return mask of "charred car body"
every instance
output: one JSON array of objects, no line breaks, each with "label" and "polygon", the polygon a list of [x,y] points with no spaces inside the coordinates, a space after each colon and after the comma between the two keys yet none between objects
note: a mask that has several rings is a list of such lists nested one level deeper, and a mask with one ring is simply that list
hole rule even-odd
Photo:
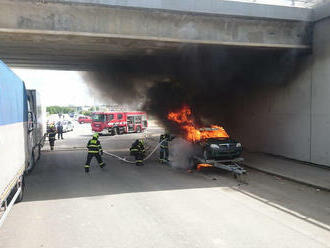
[{"label": "charred car body", "polygon": [[192,136],[190,140],[195,146],[195,154],[202,159],[207,160],[226,160],[235,159],[241,156],[243,149],[241,143],[235,140],[230,138],[223,128],[219,126],[214,126],[212,127],[202,128],[198,129],[197,135]]},{"label": "charred car body", "polygon": [[[245,176],[247,171],[239,165],[244,159],[240,157],[242,153],[243,149],[241,143],[238,142],[228,137],[208,137],[198,141],[199,142],[194,142],[195,146],[195,153],[190,159],[192,168],[199,170],[203,167],[214,167],[231,172],[237,178],[242,182],[247,183]],[[206,131],[217,131],[213,128]],[[202,131],[205,131],[203,128]]]},{"label": "charred car body", "polygon": [[230,138],[230,137],[222,126],[215,125],[205,128],[196,128],[192,114],[191,108],[188,106],[184,106],[179,111],[168,113],[168,119],[176,123],[184,135],[186,140],[191,142],[196,145],[189,159],[190,167],[199,169],[203,167],[216,167],[231,172],[242,181],[242,175],[246,175],[246,170],[241,167],[239,163],[243,161],[244,159],[240,157],[243,149],[240,143]]},{"label": "charred car body", "polygon": [[229,138],[208,138],[208,139],[201,141],[197,143],[200,147],[200,151],[198,155],[206,160],[225,160],[234,159],[240,157],[243,149],[241,143]]}]

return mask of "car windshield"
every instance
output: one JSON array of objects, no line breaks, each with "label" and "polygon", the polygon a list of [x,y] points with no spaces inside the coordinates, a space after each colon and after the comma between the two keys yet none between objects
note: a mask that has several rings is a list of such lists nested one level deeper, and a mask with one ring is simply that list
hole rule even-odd
[{"label": "car windshield", "polygon": [[93,114],[92,119],[93,121],[100,122],[104,122],[105,117],[104,114]]}]

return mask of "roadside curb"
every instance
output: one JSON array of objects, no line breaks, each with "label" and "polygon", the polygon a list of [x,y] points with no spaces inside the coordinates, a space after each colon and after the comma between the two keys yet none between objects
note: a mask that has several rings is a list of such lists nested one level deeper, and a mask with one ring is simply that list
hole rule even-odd
[{"label": "roadside curb", "polygon": [[277,176],[281,178],[305,185],[315,188],[317,188],[326,191],[330,192],[330,188],[329,188],[322,186],[311,183],[301,180],[288,176],[284,175],[274,172],[269,171],[264,169],[257,168],[249,165],[243,162],[242,164],[246,167],[252,169],[265,173],[270,175]]}]

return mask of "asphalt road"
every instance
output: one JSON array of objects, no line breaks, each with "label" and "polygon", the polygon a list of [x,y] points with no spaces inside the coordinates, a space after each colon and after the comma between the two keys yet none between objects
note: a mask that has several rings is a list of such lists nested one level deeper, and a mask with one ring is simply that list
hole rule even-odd
[{"label": "asphalt road", "polygon": [[[249,171],[249,185],[241,185],[229,174],[213,169],[190,173],[188,171],[158,164],[155,156],[142,167],[126,164],[110,157],[104,157],[108,167],[100,169],[94,160],[90,175],[85,175],[83,167],[87,153],[79,148],[84,147],[91,134],[87,125],[78,127],[76,131],[65,135],[65,140],[56,142],[55,152],[44,151],[41,159],[32,174],[26,177],[26,189],[24,201],[15,205],[0,232],[0,247],[28,248],[33,247],[106,247],[116,248],[133,247],[145,248],[218,247],[243,248],[252,247],[286,247],[290,248],[299,247],[330,247],[330,193],[253,171]],[[132,141],[143,134],[100,137],[105,149],[122,156],[128,156],[127,147]],[[153,128],[149,136],[156,135],[160,129]]]}]

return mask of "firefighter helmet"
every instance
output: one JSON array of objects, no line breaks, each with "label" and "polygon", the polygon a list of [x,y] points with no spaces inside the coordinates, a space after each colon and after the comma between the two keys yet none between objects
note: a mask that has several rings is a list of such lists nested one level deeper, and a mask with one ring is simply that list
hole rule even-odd
[{"label": "firefighter helmet", "polygon": [[94,133],[96,134],[93,134],[93,138],[98,139],[99,138],[99,134],[98,133]]}]

